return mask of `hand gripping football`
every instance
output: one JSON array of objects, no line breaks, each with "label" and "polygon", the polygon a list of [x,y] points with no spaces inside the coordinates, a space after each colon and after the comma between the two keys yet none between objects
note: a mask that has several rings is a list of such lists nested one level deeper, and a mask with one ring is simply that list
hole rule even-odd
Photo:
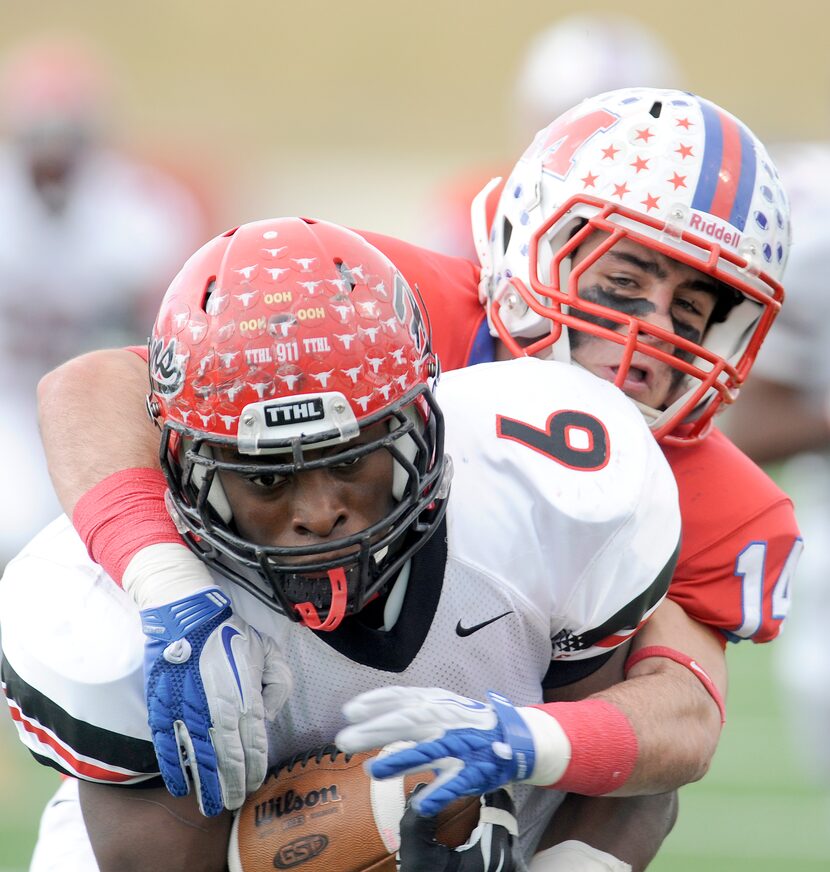
[{"label": "hand gripping football", "polygon": [[[294,868],[304,872],[395,872],[395,857],[399,844],[399,824],[408,797],[418,785],[432,780],[432,773],[422,773],[383,780],[372,780],[362,765],[374,756],[396,750],[401,745],[390,745],[381,750],[348,755],[329,745],[294,757],[271,770],[262,786],[250,796],[235,816],[230,839],[228,860],[230,872],[269,872]],[[438,815],[437,839],[450,847],[456,847],[466,842],[479,819],[479,797],[465,797],[454,802]]]}]

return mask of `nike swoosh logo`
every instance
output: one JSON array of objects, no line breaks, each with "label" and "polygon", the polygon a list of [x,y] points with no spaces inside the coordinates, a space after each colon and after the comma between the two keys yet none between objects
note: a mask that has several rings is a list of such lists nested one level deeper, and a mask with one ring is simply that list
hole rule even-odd
[{"label": "nike swoosh logo", "polygon": [[240,632],[235,628],[230,626],[226,626],[222,628],[221,636],[222,642],[229,662],[238,686],[240,697],[244,706],[244,694],[242,689],[240,677],[231,645],[232,639],[236,636],[241,636]]},{"label": "nike swoosh logo", "polygon": [[460,620],[458,622],[456,628],[456,632],[459,637],[465,637],[470,635],[499,620],[504,617],[513,613],[512,610],[491,618],[470,627],[463,627]]}]

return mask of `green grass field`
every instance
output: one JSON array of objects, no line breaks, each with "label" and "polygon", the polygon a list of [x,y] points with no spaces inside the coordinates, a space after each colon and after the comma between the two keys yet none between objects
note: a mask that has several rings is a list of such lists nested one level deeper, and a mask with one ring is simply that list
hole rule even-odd
[{"label": "green grass field", "polygon": [[[732,688],[728,703],[728,721],[713,767],[703,781],[682,790],[679,822],[650,869],[656,872],[687,872],[694,869],[717,872],[825,872],[830,868],[830,794],[822,795],[797,768],[779,708],[779,697],[771,675],[771,647],[744,643],[728,648]],[[9,717],[3,713],[0,722],[0,872],[24,872],[36,835],[39,810],[58,783],[55,773],[36,764],[16,741]]]}]

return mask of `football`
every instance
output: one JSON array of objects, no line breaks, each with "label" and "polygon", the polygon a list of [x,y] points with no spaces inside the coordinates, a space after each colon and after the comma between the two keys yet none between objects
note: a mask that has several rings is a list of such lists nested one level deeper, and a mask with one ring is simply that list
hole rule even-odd
[{"label": "football", "polygon": [[[271,770],[259,790],[249,796],[234,818],[229,847],[228,861],[230,872],[269,872],[274,869],[293,869],[299,867],[306,872],[395,872],[395,855],[399,846],[399,824],[407,799],[418,785],[432,781],[432,773],[421,773],[383,780],[372,779],[364,769],[364,762],[379,754],[389,753],[401,746],[391,745],[379,750],[349,755],[330,745],[294,757]],[[479,797],[465,797],[454,802],[438,815],[437,839],[451,848],[465,843],[478,822]]]}]

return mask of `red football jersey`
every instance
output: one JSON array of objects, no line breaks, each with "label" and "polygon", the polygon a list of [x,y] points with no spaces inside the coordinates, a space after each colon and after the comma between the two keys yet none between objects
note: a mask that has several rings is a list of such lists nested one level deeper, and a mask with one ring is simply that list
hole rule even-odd
[{"label": "red football jersey", "polygon": [[[668,595],[693,618],[721,632],[726,639],[765,642],[777,637],[789,605],[790,584],[802,546],[791,500],[768,476],[717,429],[698,446],[663,448],[677,480],[683,526],[683,539],[679,560]],[[478,267],[466,259],[438,254],[389,237],[360,231],[367,240],[386,254],[419,292],[428,311],[435,349],[445,371],[492,359],[495,345],[487,330],[484,311],[478,296]]]}]

